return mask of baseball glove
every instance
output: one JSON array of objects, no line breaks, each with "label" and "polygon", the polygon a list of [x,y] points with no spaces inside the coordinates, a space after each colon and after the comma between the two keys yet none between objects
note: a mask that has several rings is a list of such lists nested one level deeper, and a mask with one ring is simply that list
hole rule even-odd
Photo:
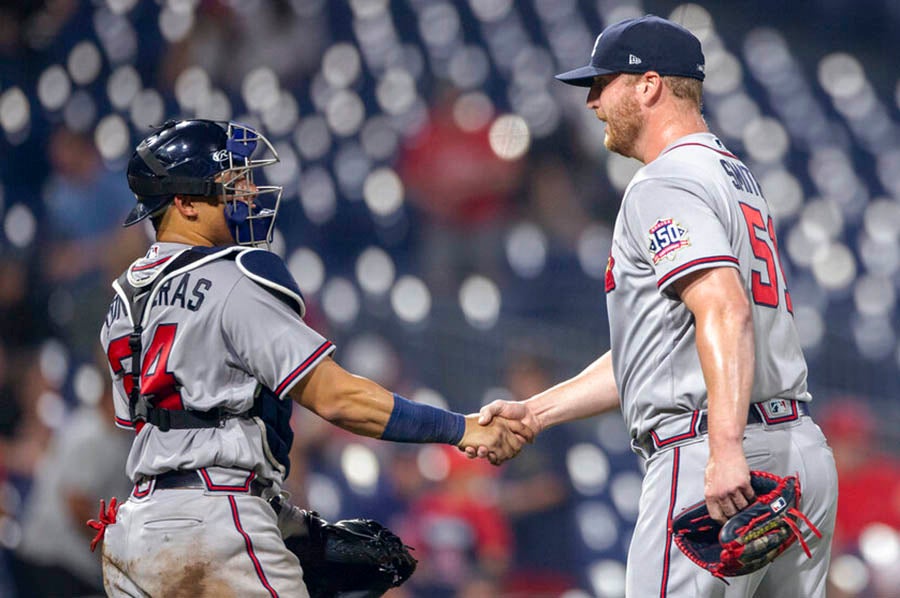
[{"label": "baseball glove", "polygon": [[809,558],[811,554],[798,526],[798,520],[802,520],[818,538],[822,534],[799,510],[801,493],[799,479],[795,476],[780,477],[767,472],[751,471],[751,484],[756,496],[754,501],[723,524],[712,519],[704,501],[688,507],[672,521],[670,530],[679,549],[692,561],[720,579],[748,574],[758,570],[770,563],[797,539]]},{"label": "baseball glove", "polygon": [[349,519],[330,524],[313,512],[306,511],[308,535],[285,538],[285,545],[297,555],[304,572],[304,580],[311,598],[331,598],[342,595],[350,595],[371,598],[383,595],[389,588],[398,586],[405,582],[415,570],[417,562],[398,536],[376,521],[368,519]]}]

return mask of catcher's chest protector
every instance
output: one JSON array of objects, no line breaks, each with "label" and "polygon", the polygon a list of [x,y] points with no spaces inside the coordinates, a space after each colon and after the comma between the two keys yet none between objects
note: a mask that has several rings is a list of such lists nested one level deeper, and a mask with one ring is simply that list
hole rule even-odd
[{"label": "catcher's chest protector", "polygon": [[[269,252],[241,247],[215,248],[193,247],[177,254],[163,267],[145,276],[130,268],[112,284],[121,301],[134,331],[129,335],[131,391],[128,396],[130,420],[140,426],[149,423],[159,426],[160,430],[219,427],[227,414],[218,409],[203,411],[180,409],[168,404],[163,407],[157,397],[141,394],[141,374],[143,365],[143,351],[142,335],[149,320],[149,308],[167,283],[186,272],[197,269],[218,259],[233,260],[242,273],[286,303],[302,317],[305,312],[305,305],[299,289],[279,258]],[[293,439],[293,432],[290,426],[292,401],[278,399],[273,391],[260,384],[255,395],[252,409],[241,416],[258,417],[266,427],[266,440],[270,454],[284,469],[284,476],[288,476],[290,465],[289,454]]]}]

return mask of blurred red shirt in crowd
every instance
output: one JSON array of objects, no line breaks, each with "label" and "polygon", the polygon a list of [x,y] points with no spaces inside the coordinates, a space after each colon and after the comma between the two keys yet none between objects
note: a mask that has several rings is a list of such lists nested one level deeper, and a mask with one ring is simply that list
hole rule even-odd
[{"label": "blurred red shirt in crowd", "polygon": [[855,549],[861,532],[869,525],[878,521],[900,531],[900,459],[879,450],[877,420],[866,403],[855,397],[845,397],[829,407],[822,417],[817,418],[834,452],[839,478],[839,495],[834,546],[837,553]]}]

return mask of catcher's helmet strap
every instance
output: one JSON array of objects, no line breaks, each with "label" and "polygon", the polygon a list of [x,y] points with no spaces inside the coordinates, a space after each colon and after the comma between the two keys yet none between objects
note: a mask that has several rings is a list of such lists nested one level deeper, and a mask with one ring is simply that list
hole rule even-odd
[{"label": "catcher's helmet strap", "polygon": [[158,178],[128,175],[129,186],[137,196],[153,196],[182,194],[186,195],[215,196],[222,194],[224,190],[223,185],[210,180],[198,179],[194,177],[174,176],[169,173],[167,169],[156,157],[149,148],[146,139],[136,149],[137,154]]},{"label": "catcher's helmet strap", "polygon": [[187,195],[213,197],[222,195],[226,192],[223,185],[210,180],[203,180],[187,177],[165,175],[157,179],[132,176],[128,177],[129,187],[138,196]]}]

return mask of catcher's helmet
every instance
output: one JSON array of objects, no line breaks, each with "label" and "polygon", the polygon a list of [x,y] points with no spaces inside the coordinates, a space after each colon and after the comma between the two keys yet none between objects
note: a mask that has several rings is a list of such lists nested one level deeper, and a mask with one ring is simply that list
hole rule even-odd
[{"label": "catcher's helmet", "polygon": [[[280,202],[282,187],[269,185],[259,186],[253,184],[253,170],[278,162],[277,153],[266,138],[249,127],[235,123],[197,120],[168,121],[138,145],[128,164],[127,173],[128,185],[137,198],[137,204],[125,220],[124,226],[130,226],[164,210],[176,195],[219,197],[226,203],[225,214],[236,243],[254,245],[270,241],[275,219]],[[251,156],[258,150],[264,155],[255,159]],[[250,184],[238,184],[243,180]]]}]

